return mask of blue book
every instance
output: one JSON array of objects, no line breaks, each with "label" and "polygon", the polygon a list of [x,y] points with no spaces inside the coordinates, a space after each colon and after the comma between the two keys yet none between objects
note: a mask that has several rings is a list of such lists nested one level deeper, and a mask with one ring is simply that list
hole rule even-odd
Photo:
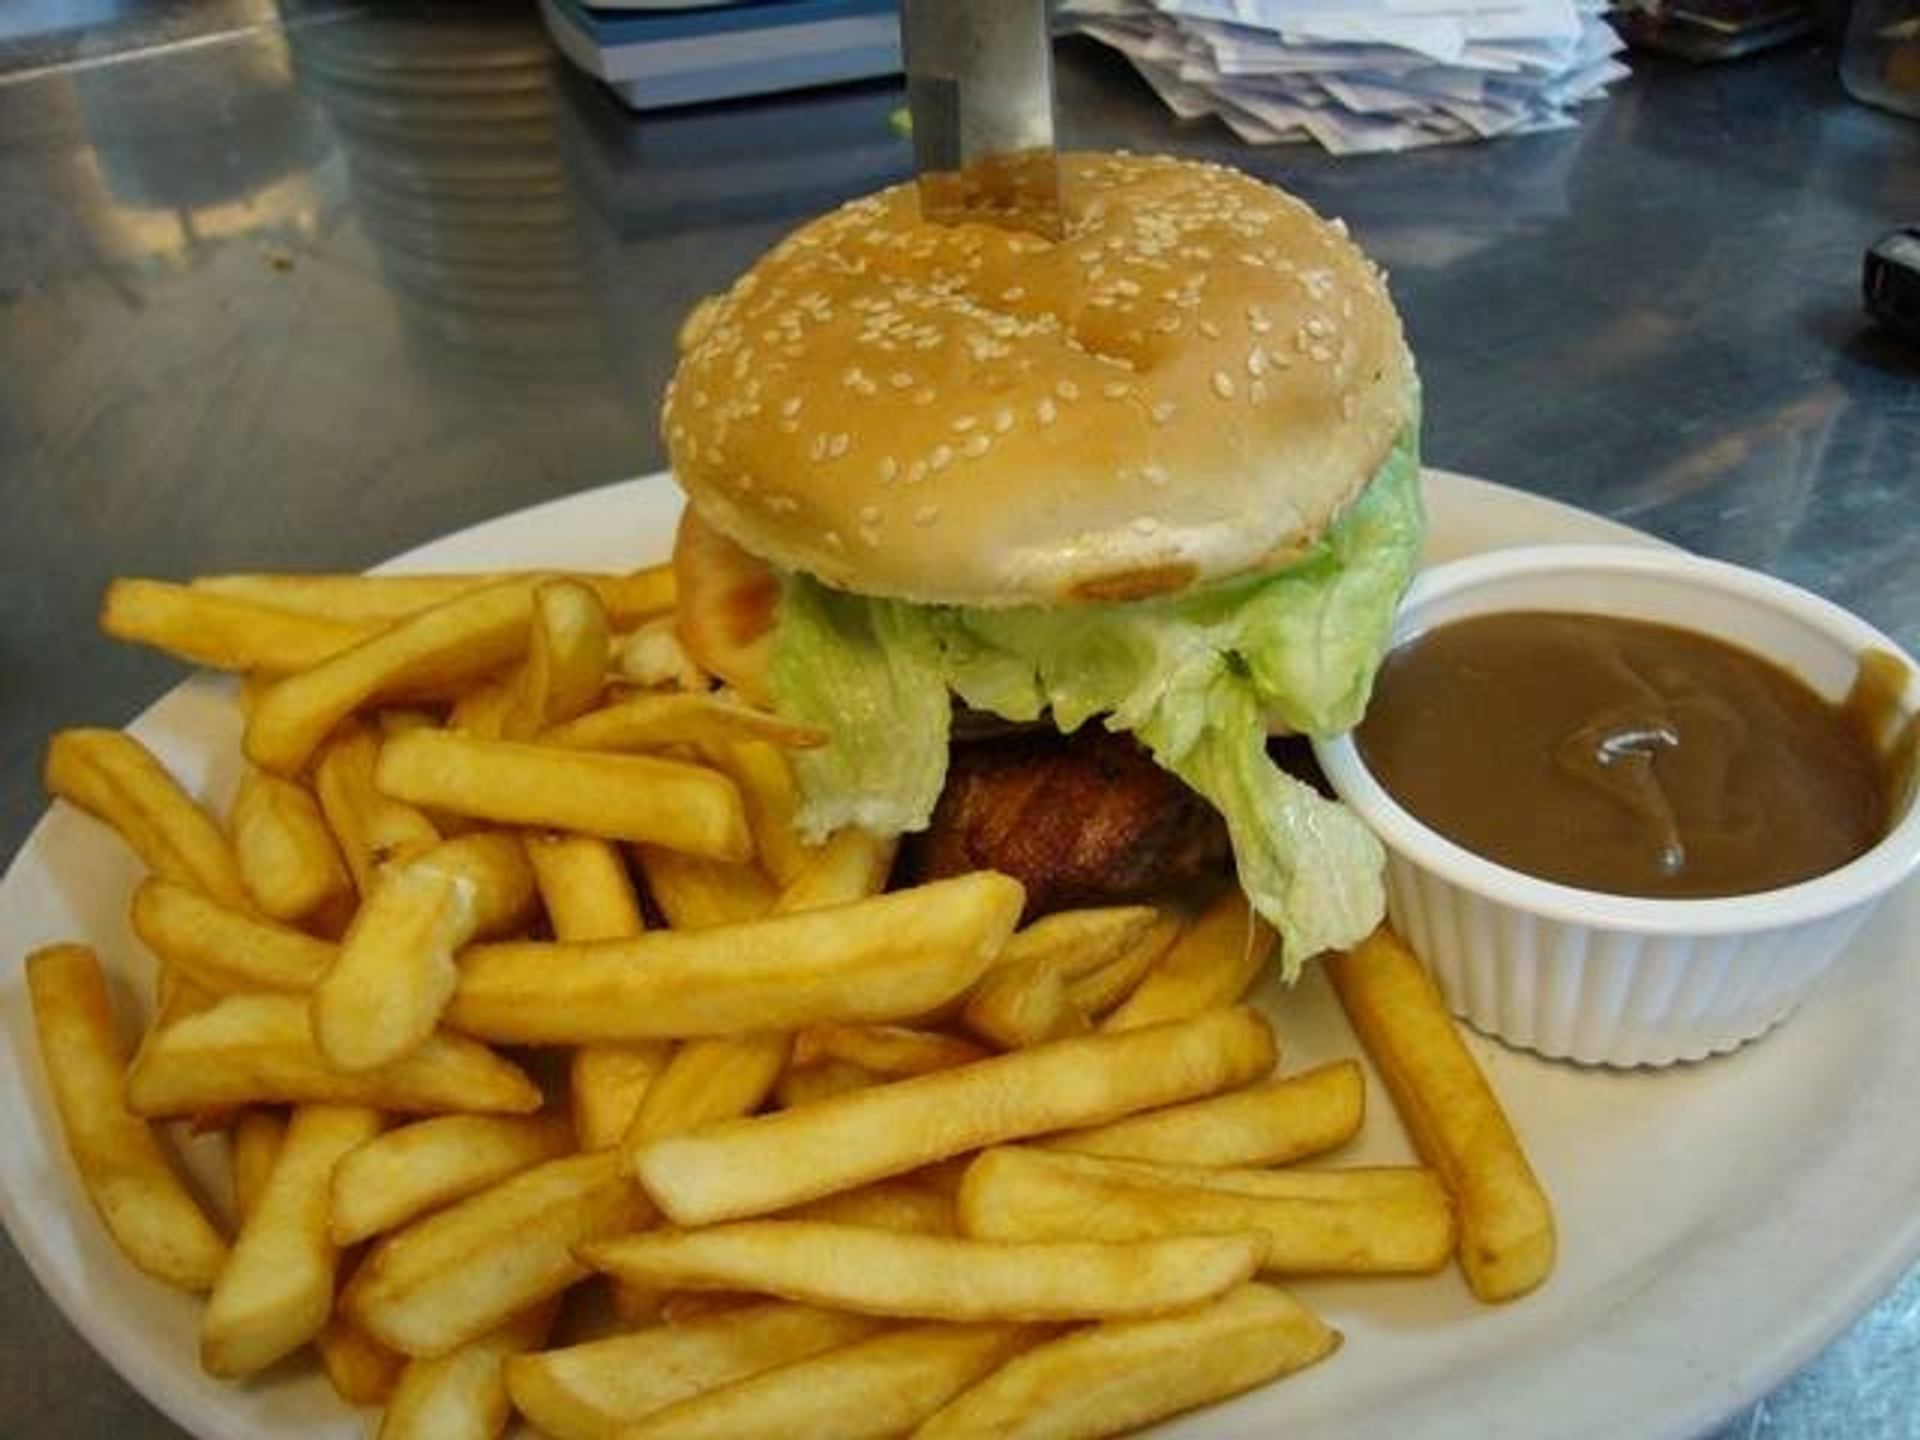
[{"label": "blue book", "polygon": [[579,67],[598,78],[635,109],[656,109],[740,96],[771,93],[900,73],[902,61],[896,0],[759,0],[676,9],[620,9],[593,7],[576,0],[540,0],[545,23],[558,48]]}]

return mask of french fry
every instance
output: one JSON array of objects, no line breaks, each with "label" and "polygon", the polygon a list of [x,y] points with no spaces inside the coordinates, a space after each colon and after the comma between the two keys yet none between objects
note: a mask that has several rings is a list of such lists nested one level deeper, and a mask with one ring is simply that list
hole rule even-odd
[{"label": "french fry", "polygon": [[540,742],[570,748],[618,751],[644,751],[722,739],[760,741],[788,748],[811,748],[826,743],[825,732],[713,694],[701,692],[672,692],[629,696],[542,731]]},{"label": "french fry", "polygon": [[1169,907],[1161,911],[1158,919],[1134,945],[1109,963],[1068,982],[1068,998],[1073,1009],[1091,1018],[1101,1017],[1127,999],[1188,926],[1187,916]]},{"label": "french fry", "polygon": [[335,963],[313,989],[311,1015],[315,1040],[326,1063],[344,1071],[367,1072],[404,1058],[431,1036],[459,979],[454,955],[474,931],[475,889],[469,881],[418,864],[391,868],[359,911],[342,941]]},{"label": "french fry", "polygon": [[782,914],[846,903],[880,893],[885,887],[899,843],[895,838],[880,839],[857,827],[848,826],[834,833],[816,850],[808,864],[783,890],[774,908]]},{"label": "french fry", "polygon": [[693,659],[678,636],[673,616],[661,616],[643,623],[625,636],[617,646],[617,667],[623,678],[645,689],[676,689],[689,692],[706,692],[712,687],[713,679]]},{"label": "french fry", "polygon": [[294,929],[218,904],[197,890],[166,880],[151,877],[135,891],[130,917],[134,930],[171,971],[218,995],[235,991],[268,990],[302,993],[311,988],[333,963],[338,947]]},{"label": "french fry", "polygon": [[332,1174],[329,1229],[334,1242],[342,1248],[401,1227],[423,1214],[489,1188],[512,1175],[569,1152],[570,1130],[563,1116],[545,1113],[527,1116],[450,1115],[426,1119],[388,1131],[344,1156]]},{"label": "french fry", "polygon": [[1048,1137],[1034,1142],[1046,1148],[1120,1159],[1203,1166],[1238,1167],[1284,1164],[1343,1145],[1357,1133],[1364,1116],[1364,1084],[1358,1062],[1343,1060],[1326,1064],[1295,1076],[1267,1081],[1233,1092],[1123,1119],[1104,1126]]},{"label": "french fry", "polygon": [[263,772],[251,770],[242,778],[231,814],[233,845],[243,886],[260,913],[284,922],[297,923],[350,903],[355,887],[315,798],[302,786]]},{"label": "french fry", "polygon": [[514,686],[505,679],[478,682],[463,689],[448,712],[445,729],[472,737],[491,740],[502,738],[507,725],[508,716],[516,701]]},{"label": "french fry", "polygon": [[986,1152],[970,1166],[957,1203],[962,1233],[1005,1241],[1032,1242],[1076,1238],[1128,1243],[1179,1235],[1255,1232],[1268,1242],[1262,1269],[1278,1274],[1426,1274],[1444,1267],[1452,1253],[1455,1232],[1452,1211],[1443,1187],[1431,1172],[1414,1168],[1319,1171],[1290,1169],[1264,1171],[1189,1169],[1009,1147]]},{"label": "french fry", "polygon": [[575,1137],[581,1150],[597,1150],[617,1146],[630,1128],[651,1085],[666,1068],[673,1054],[673,1041],[649,1041],[630,1044],[602,1044],[573,1047],[568,1056],[568,1094]]},{"label": "french fry", "polygon": [[778,887],[788,887],[811,863],[819,847],[804,843],[794,823],[799,802],[796,783],[783,749],[763,740],[713,739],[700,747],[718,768],[730,776],[738,787],[758,859]]},{"label": "french fry", "polygon": [[274,1164],[284,1139],[286,1119],[278,1110],[254,1107],[241,1110],[228,1130],[229,1165],[234,1213],[242,1222],[252,1212]]},{"label": "french fry", "polygon": [[695,1290],[659,1291],[649,1288],[616,1282],[616,1307],[619,1296],[626,1295],[644,1298],[651,1301],[659,1324],[673,1326],[684,1325],[716,1316],[748,1309],[764,1298],[745,1292],[715,1290],[701,1291]]},{"label": "french fry", "polygon": [[231,909],[246,910],[250,905],[232,849],[216,822],[189,796],[142,743],[124,732],[101,729],[68,729],[55,732],[47,747],[43,775],[47,790],[108,824],[155,874],[193,888]]},{"label": "french fry", "polygon": [[1124,958],[1160,919],[1160,911],[1148,906],[1116,906],[1057,912],[1021,929],[1010,939],[998,962],[969,996],[961,1018],[968,1029],[999,1049],[1016,1049],[1087,1029],[1087,1015],[1073,1004],[1070,982]]},{"label": "french fry", "polygon": [[774,1095],[779,1108],[788,1109],[816,1103],[844,1093],[881,1083],[883,1078],[848,1062],[829,1060],[804,1067],[790,1067],[776,1083]]},{"label": "french fry", "polygon": [[338,1158],[377,1133],[381,1121],[377,1112],[358,1107],[319,1105],[296,1109],[267,1183],[236,1238],[231,1255],[211,1293],[201,1324],[201,1362],[208,1373],[227,1378],[254,1374],[314,1338],[331,1315],[338,1251],[327,1236],[328,1179]]},{"label": "french fry", "polygon": [[481,1336],[519,1312],[556,1295],[590,1272],[574,1252],[583,1244],[625,1230],[638,1221],[645,1204],[611,1151],[546,1161],[413,1223],[377,1242],[356,1272],[343,1298],[348,1312],[378,1340],[410,1356],[438,1356]]},{"label": "french fry", "polygon": [[645,925],[629,873],[617,847],[603,839],[579,835],[528,834],[523,841],[539,897],[545,907],[555,936],[565,942],[623,938],[641,934]]},{"label": "french fry", "polygon": [[1337,1350],[1341,1337],[1284,1290],[1258,1283],[1241,1286],[1198,1308],[1152,1319],[1107,1322],[1075,1331],[1033,1347],[958,1396],[914,1431],[915,1440],[954,1440],[989,1435],[1031,1440],[1085,1440],[1132,1431],[1161,1419],[1223,1399],[1314,1364]]},{"label": "french fry", "polygon": [[656,843],[708,858],[739,861],[749,857],[752,845],[738,791],[725,776],[702,766],[648,756],[616,755],[425,731],[398,736],[381,748],[375,782],[384,793],[414,804],[500,823],[547,827],[617,839]]},{"label": "french fry", "polygon": [[1174,941],[1129,997],[1102,1022],[1106,1030],[1124,1030],[1181,1018],[1237,1001],[1253,983],[1272,952],[1277,937],[1264,920],[1254,914],[1241,891],[1229,887]]},{"label": "french fry", "polygon": [[959,1234],[954,1197],[926,1188],[898,1181],[884,1181],[825,1196],[781,1213],[778,1218],[815,1220],[848,1225],[862,1225],[900,1232],[937,1235]]},{"label": "french fry", "polygon": [[824,1024],[807,1027],[795,1036],[792,1063],[801,1068],[838,1060],[855,1065],[880,1077],[901,1078],[970,1063],[987,1057],[987,1051],[965,1039],[940,1032],[897,1026]]},{"label": "french fry", "polygon": [[377,1432],[378,1440],[492,1440],[503,1432],[512,1414],[504,1377],[504,1364],[508,1357],[536,1349],[544,1342],[558,1307],[551,1299],[514,1317],[494,1330],[437,1357],[409,1359],[395,1386]]},{"label": "french fry", "polygon": [[990,964],[1016,919],[1025,894],[1017,881],[989,872],[982,872],[844,906],[683,933],[653,932],[626,940],[574,944],[506,943],[473,947],[463,956],[460,986],[448,1011],[448,1024],[477,1037],[526,1044],[583,1043],[783,1030],[821,1021],[889,1020],[928,1012],[962,992]]},{"label": "french fry", "polygon": [[1041,1327],[1010,1324],[960,1325],[934,1323],[902,1327],[775,1368],[675,1404],[628,1428],[622,1440],[778,1440],[795,1435],[831,1435],[837,1440],[884,1440],[908,1433],[956,1395],[1044,1335]]},{"label": "french fry", "polygon": [[[624,938],[643,933],[645,922],[621,851],[610,842],[592,837],[530,834],[525,837],[526,854],[556,939],[569,942]],[[575,1047],[569,1054],[569,1099],[577,1141],[584,1151],[615,1146],[627,1130],[649,1085],[665,1066],[671,1052],[667,1042]]]},{"label": "french fry", "polygon": [[366,1071],[397,1061],[422,1044],[432,1033],[459,981],[454,954],[477,936],[519,928],[530,918],[535,900],[532,873],[517,837],[482,831],[449,840],[415,858],[389,868],[348,929],[332,966],[313,988],[312,1015],[316,1041],[329,1063],[345,1071]]},{"label": "french fry", "polygon": [[1435,984],[1410,951],[1384,927],[1350,951],[1329,957],[1326,968],[1348,1017],[1379,1070],[1419,1153],[1437,1171],[1452,1195],[1459,1214],[1459,1263],[1475,1295],[1487,1303],[1514,1298],[1539,1286],[1552,1270],[1557,1249],[1553,1209],[1494,1093],[1463,1042]]},{"label": "french fry", "polygon": [[151,1118],[187,1116],[208,1108],[250,1104],[323,1103],[368,1105],[396,1113],[487,1112],[527,1113],[540,1108],[541,1093],[518,1067],[478,1043],[440,1032],[404,1059],[374,1071],[348,1075],[327,1065],[314,1042],[305,999],[292,995],[235,994],[149,1035],[128,1072],[127,1098],[133,1112]]},{"label": "french fry", "polygon": [[1079,1241],[1019,1244],[909,1233],[807,1220],[753,1220],[689,1230],[665,1230],[591,1242],[581,1252],[593,1267],[637,1283],[704,1289],[735,1289],[880,1315],[964,1321],[1048,1321],[1154,1314],[1207,1300],[1250,1278],[1263,1259],[1267,1242],[1255,1233],[1233,1233],[1144,1240],[1126,1245]]},{"label": "french fry", "polygon": [[242,599],[157,580],[126,578],[111,581],[104,593],[98,619],[103,632],[117,639],[153,647],[187,662],[219,670],[282,672],[307,668],[367,638],[380,624],[300,614]]},{"label": "french fry", "polygon": [[379,1343],[337,1309],[312,1341],[328,1381],[343,1400],[354,1406],[382,1405],[394,1388],[405,1365],[405,1358]]},{"label": "french fry", "polygon": [[384,626],[481,590],[509,583],[534,584],[562,577],[591,586],[615,622],[626,625],[674,608],[674,582],[668,565],[660,565],[624,574],[536,571],[436,574],[233,574],[195,577],[190,586],[195,592],[227,597],[280,610],[343,622]]},{"label": "french fry", "polygon": [[508,1358],[504,1375],[515,1407],[543,1433],[560,1440],[619,1440],[627,1427],[685,1399],[874,1334],[884,1323],[871,1317],[780,1302],[766,1302],[671,1327],[662,1326],[554,1350]]},{"label": "french fry", "polygon": [[644,845],[635,847],[635,856],[654,902],[671,927],[677,930],[695,930],[752,919],[770,912],[778,897],[772,882],[756,863],[722,861],[684,854],[660,846]]},{"label": "french fry", "polygon": [[320,753],[314,768],[315,792],[325,818],[361,897],[371,895],[379,867],[390,860],[403,858],[435,846],[442,838],[433,823],[417,808],[382,795],[373,783],[379,744],[369,729],[354,720],[343,724]]},{"label": "french fry", "polygon": [[226,1261],[229,1250],[149,1125],[129,1112],[125,1100],[125,1053],[114,1025],[100,962],[84,947],[61,944],[36,951],[26,960],[26,976],[44,1069],[71,1156],[87,1194],[118,1247],[137,1268],[156,1279],[193,1291],[211,1288]]},{"label": "french fry", "polygon": [[502,719],[500,733],[505,739],[528,740],[551,726],[571,720],[593,707],[601,697],[609,665],[609,629],[605,610],[594,590],[579,582],[561,578],[536,588],[527,658],[514,679],[511,703]]},{"label": "french fry", "polygon": [[681,1044],[646,1092],[622,1144],[622,1153],[630,1157],[639,1147],[658,1137],[683,1133],[755,1111],[768,1096],[786,1066],[791,1046],[789,1037],[777,1031],[750,1035],[691,1039]]},{"label": "french fry", "polygon": [[858,1090],[807,1106],[716,1125],[695,1134],[653,1140],[634,1152],[634,1167],[651,1198],[678,1224],[689,1225],[764,1213],[984,1147],[1051,1131],[1080,1128],[1245,1084],[1270,1070],[1275,1057],[1271,1029],[1257,1013],[1243,1009],[1218,1011],[1158,1027],[1058,1041],[970,1065]]},{"label": "french fry", "polygon": [[525,650],[532,607],[532,582],[516,581],[473,591],[401,620],[350,649],[279,681],[261,696],[245,727],[244,745],[248,758],[265,770],[290,776],[300,771],[334,727],[362,707],[381,700],[423,693],[473,680],[518,658]]},{"label": "french fry", "polygon": [[961,1013],[961,1022],[969,1031],[999,1050],[1015,1050],[1080,1033],[1089,1028],[1088,1018],[1072,1006],[1066,980],[1057,968],[1038,961],[995,965],[969,995]]}]

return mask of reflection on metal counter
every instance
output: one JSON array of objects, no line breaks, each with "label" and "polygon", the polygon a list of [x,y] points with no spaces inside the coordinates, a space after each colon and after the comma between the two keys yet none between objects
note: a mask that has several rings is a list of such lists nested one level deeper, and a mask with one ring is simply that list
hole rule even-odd
[{"label": "reflection on metal counter", "polygon": [[895,0],[745,0],[689,6],[682,0],[630,0],[601,6],[576,0],[541,0],[541,11],[554,42],[570,60],[603,82],[630,107],[644,110],[801,89],[898,73],[902,63]]}]

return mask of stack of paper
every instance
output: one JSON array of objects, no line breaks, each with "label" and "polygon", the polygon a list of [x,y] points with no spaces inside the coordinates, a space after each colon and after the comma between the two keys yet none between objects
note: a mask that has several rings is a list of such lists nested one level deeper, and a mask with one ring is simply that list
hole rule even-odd
[{"label": "stack of paper", "polygon": [[1571,107],[1595,97],[1628,70],[1614,58],[1623,43],[1602,17],[1609,0],[1063,0],[1059,11],[1069,26],[1122,50],[1173,111],[1183,117],[1216,114],[1242,138],[1255,144],[1312,139],[1335,154],[1390,150],[1569,126]]}]

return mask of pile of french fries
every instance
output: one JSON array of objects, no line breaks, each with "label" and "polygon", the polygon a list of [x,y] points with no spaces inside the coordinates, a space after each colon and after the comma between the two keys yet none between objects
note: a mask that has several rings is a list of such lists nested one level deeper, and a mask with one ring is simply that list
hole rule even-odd
[{"label": "pile of french fries", "polygon": [[[56,944],[26,961],[46,1074],[78,1173],[118,1247],[150,1277],[206,1295],[199,1355],[212,1375],[247,1378],[310,1346],[345,1401],[379,1408],[384,1440],[497,1436],[516,1412],[557,1440],[708,1436],[1092,1437],[1130,1430],[1315,1364],[1340,1336],[1280,1285],[1290,1276],[1429,1274],[1457,1258],[1478,1296],[1504,1300],[1540,1284],[1554,1261],[1553,1215],[1504,1116],[1417,961],[1386,931],[1327,963],[1425,1163],[1385,1167],[1305,1168],[1361,1128],[1364,1072],[1354,1059],[1279,1076],[1269,1020],[1241,1004],[1273,942],[1238,894],[1058,913],[1017,929],[1025,898],[1014,879],[987,872],[887,892],[893,846],[852,829],[811,847],[796,838],[787,751],[822,738],[713,689],[676,643],[670,573],[632,574],[374,578],[259,576],[115,583],[102,611],[107,632],[244,675],[246,773],[224,825],[124,732],[64,730],[46,755],[48,789],[114,828],[151,872],[130,899],[133,928],[159,964],[152,1016],[128,1058],[94,953]],[[167,1122],[226,1132],[233,1227],[182,1178]]]}]

